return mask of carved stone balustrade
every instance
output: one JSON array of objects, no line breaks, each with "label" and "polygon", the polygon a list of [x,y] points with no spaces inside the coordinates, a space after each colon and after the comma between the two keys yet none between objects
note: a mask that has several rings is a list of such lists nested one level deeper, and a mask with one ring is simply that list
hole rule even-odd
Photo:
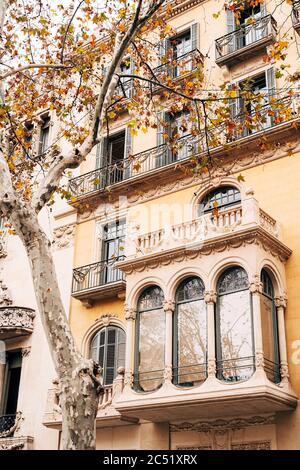
[{"label": "carved stone balustrade", "polygon": [[212,247],[236,245],[254,237],[256,237],[266,244],[273,245],[283,259],[288,258],[291,252],[282,242],[279,223],[260,208],[256,199],[251,195],[245,197],[242,204],[230,207],[215,214],[211,213],[205,214],[195,219],[175,225],[169,226],[144,234],[137,232],[128,234],[126,243],[125,260],[116,264],[126,273],[130,271],[130,266],[156,259],[166,257],[171,258],[175,255],[195,250],[201,250],[208,255]]},{"label": "carved stone balustrade", "polygon": [[6,306],[4,307],[0,307],[0,339],[2,340],[9,339],[17,337],[30,335],[33,332],[34,324],[35,311],[33,309],[15,306]]}]

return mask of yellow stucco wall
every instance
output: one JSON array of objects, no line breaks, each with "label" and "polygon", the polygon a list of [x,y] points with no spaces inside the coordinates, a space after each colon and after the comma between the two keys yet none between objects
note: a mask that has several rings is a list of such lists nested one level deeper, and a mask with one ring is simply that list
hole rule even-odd
[{"label": "yellow stucco wall", "polygon": [[[300,228],[299,222],[300,206],[299,178],[300,172],[300,154],[290,157],[282,158],[254,168],[243,171],[245,188],[252,187],[261,208],[281,223],[284,242],[293,252],[286,266],[288,305],[286,313],[286,325],[288,350],[291,380],[295,389],[300,394],[300,364],[293,363],[291,359],[294,351],[292,343],[300,339]],[[128,220],[135,220],[140,226],[141,233],[145,233],[149,230],[151,221],[151,230],[155,230],[164,226],[167,221],[157,207],[168,208],[177,208],[184,205],[189,206],[194,198],[194,194],[200,187],[195,186],[131,207],[128,213]],[[117,299],[100,301],[91,308],[87,309],[77,300],[73,300],[71,306],[71,325],[79,345],[80,345],[84,334],[99,316],[106,313],[114,313],[123,319],[124,301]],[[75,258],[75,266],[91,263],[95,225],[95,221],[89,221],[78,225],[77,230]],[[170,218],[170,223],[175,224],[181,221],[182,211],[174,209]]]}]

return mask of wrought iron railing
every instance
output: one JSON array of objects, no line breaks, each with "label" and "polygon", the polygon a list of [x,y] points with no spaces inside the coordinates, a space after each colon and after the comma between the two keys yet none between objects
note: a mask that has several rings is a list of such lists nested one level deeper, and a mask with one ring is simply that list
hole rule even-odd
[{"label": "wrought iron railing", "polygon": [[73,269],[72,290],[72,294],[87,290],[94,289],[101,286],[124,280],[124,273],[119,269],[115,266],[115,262],[124,260],[124,256],[114,258],[94,263]]},{"label": "wrought iron railing", "polygon": [[199,364],[195,364],[187,365],[183,366],[173,367],[173,383],[178,386],[185,387],[191,386],[198,385],[203,382],[204,382],[207,377],[207,363],[203,363]]},{"label": "wrought iron railing", "polygon": [[292,22],[294,27],[296,28],[300,28],[300,1],[297,1],[293,3],[291,17],[292,15]]},{"label": "wrought iron railing", "polygon": [[146,392],[154,391],[161,387],[163,383],[164,379],[164,369],[158,369],[156,370],[145,371],[139,372],[135,372],[133,375],[133,387],[136,391],[141,392],[145,391]]},{"label": "wrought iron railing", "polygon": [[69,185],[69,190],[73,197],[78,197],[89,194],[109,186],[139,175],[144,174],[150,171],[167,165],[179,161],[192,155],[194,151],[194,147],[195,137],[189,135],[179,139],[177,148],[172,150],[168,145],[164,144],[150,149],[127,158],[123,159],[105,167],[97,169],[81,176],[71,179]]},{"label": "wrought iron railing", "polygon": [[15,424],[16,420],[16,415],[14,414],[12,415],[0,415],[0,435],[4,433],[6,433],[12,429]]},{"label": "wrought iron railing", "polygon": [[262,18],[254,20],[252,24],[242,25],[240,28],[221,37],[216,40],[216,58],[219,59],[236,52],[247,46],[269,37],[275,37],[277,33],[277,25],[275,20],[270,14]]},{"label": "wrought iron railing", "polygon": [[169,144],[164,144],[120,160],[111,165],[97,169],[77,177],[71,179],[69,183],[69,190],[72,196],[76,198],[92,194],[107,187],[166,166],[189,158],[206,150],[206,134],[208,135],[208,140],[212,142],[210,149],[233,142],[238,139],[264,131],[274,126],[299,118],[300,100],[299,95],[279,97],[271,96],[266,98],[267,104],[258,104],[253,112],[247,113],[241,111],[230,118],[230,132],[226,123],[208,126],[207,133],[203,131],[201,135],[195,136],[189,135],[183,137],[177,141],[177,147],[172,149]]},{"label": "wrought iron railing", "polygon": [[278,383],[281,381],[280,366],[279,364],[272,361],[264,357],[264,369],[266,374],[268,378],[271,382]]},{"label": "wrought iron railing", "polygon": [[213,137],[215,142],[218,142],[218,146],[230,143],[242,138],[250,136],[269,129],[282,123],[291,121],[300,117],[300,96],[296,94],[292,96],[277,96],[272,95],[264,97],[266,104],[258,103],[254,107],[253,111],[245,112],[242,106],[236,114],[231,116],[229,122],[230,126],[225,123],[215,126],[209,127],[208,132],[210,139]]},{"label": "wrought iron railing", "polygon": [[229,359],[223,360],[216,360],[217,379],[227,382],[236,382],[249,379],[254,372],[255,368],[255,356],[250,356],[248,357],[234,357]]},{"label": "wrought iron railing", "polygon": [[174,56],[170,58],[167,57],[168,53],[167,51],[166,56],[166,62],[155,68],[153,72],[158,80],[159,80],[166,76],[173,78],[177,78],[183,75],[196,69],[199,65],[203,65],[204,61],[204,58],[202,54],[197,48],[178,57]]}]

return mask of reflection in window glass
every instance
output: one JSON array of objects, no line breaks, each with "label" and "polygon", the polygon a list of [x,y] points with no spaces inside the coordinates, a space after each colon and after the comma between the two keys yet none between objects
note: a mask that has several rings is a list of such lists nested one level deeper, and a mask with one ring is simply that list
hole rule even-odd
[{"label": "reflection in window glass", "polygon": [[195,385],[205,380],[206,376],[206,306],[204,300],[198,300],[191,302],[182,304],[178,306],[178,376],[177,383],[181,385]]},{"label": "reflection in window glass", "polygon": [[277,315],[274,299],[274,291],[272,282],[267,272],[263,270],[261,275],[261,279],[263,286],[263,292],[261,296],[261,310],[262,328],[263,346],[265,369],[268,379],[276,383],[280,382],[279,359]]},{"label": "reflection in window glass", "polygon": [[253,349],[252,320],[250,298],[247,275],[242,268],[237,267],[229,269],[221,276],[218,287],[218,304],[217,327],[218,339],[217,343],[218,353],[217,365],[219,378],[226,381],[236,381],[249,379],[253,372]]},{"label": "reflection in window glass", "polygon": [[144,391],[149,391],[157,389],[163,382],[165,336],[165,315],[162,304],[163,300],[163,293],[159,287],[154,286],[145,290],[140,298],[138,310],[138,329],[139,345],[138,349],[139,353],[138,368],[138,387]]},{"label": "reflection in window glass", "polygon": [[203,298],[204,292],[204,285],[200,278],[189,278],[182,282],[178,289],[176,294],[175,337],[175,346],[174,350],[175,354],[174,361],[174,383],[183,386],[190,386],[198,384],[204,381],[206,377],[206,344],[207,340],[206,309],[206,305]]}]

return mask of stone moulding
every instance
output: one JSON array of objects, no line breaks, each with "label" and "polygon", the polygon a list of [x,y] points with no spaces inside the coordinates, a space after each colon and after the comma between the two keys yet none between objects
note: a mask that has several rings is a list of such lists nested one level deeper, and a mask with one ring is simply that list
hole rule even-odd
[{"label": "stone moulding", "polygon": [[210,255],[216,253],[223,252],[229,249],[239,248],[243,246],[254,244],[261,246],[266,251],[277,257],[280,261],[285,262],[290,256],[292,251],[277,239],[260,227],[245,229],[238,232],[232,232],[213,239],[203,241],[202,243],[196,243],[191,246],[182,245],[176,248],[154,253],[149,255],[141,256],[123,261],[118,262],[116,266],[128,274],[135,272],[142,272],[146,269],[155,269],[159,267],[175,263],[180,263],[184,261]]},{"label": "stone moulding", "polygon": [[0,307],[0,337],[13,337],[15,333],[18,336],[31,334],[33,332],[34,324],[35,312],[33,309],[15,306]]},{"label": "stone moulding", "polygon": [[210,421],[186,422],[179,423],[175,424],[170,424],[170,432],[194,431],[195,432],[208,432],[214,430],[238,430],[243,429],[247,427],[253,426],[257,426],[273,424],[275,423],[275,415],[269,415],[267,416],[255,416],[245,417],[230,419],[221,419]]}]

